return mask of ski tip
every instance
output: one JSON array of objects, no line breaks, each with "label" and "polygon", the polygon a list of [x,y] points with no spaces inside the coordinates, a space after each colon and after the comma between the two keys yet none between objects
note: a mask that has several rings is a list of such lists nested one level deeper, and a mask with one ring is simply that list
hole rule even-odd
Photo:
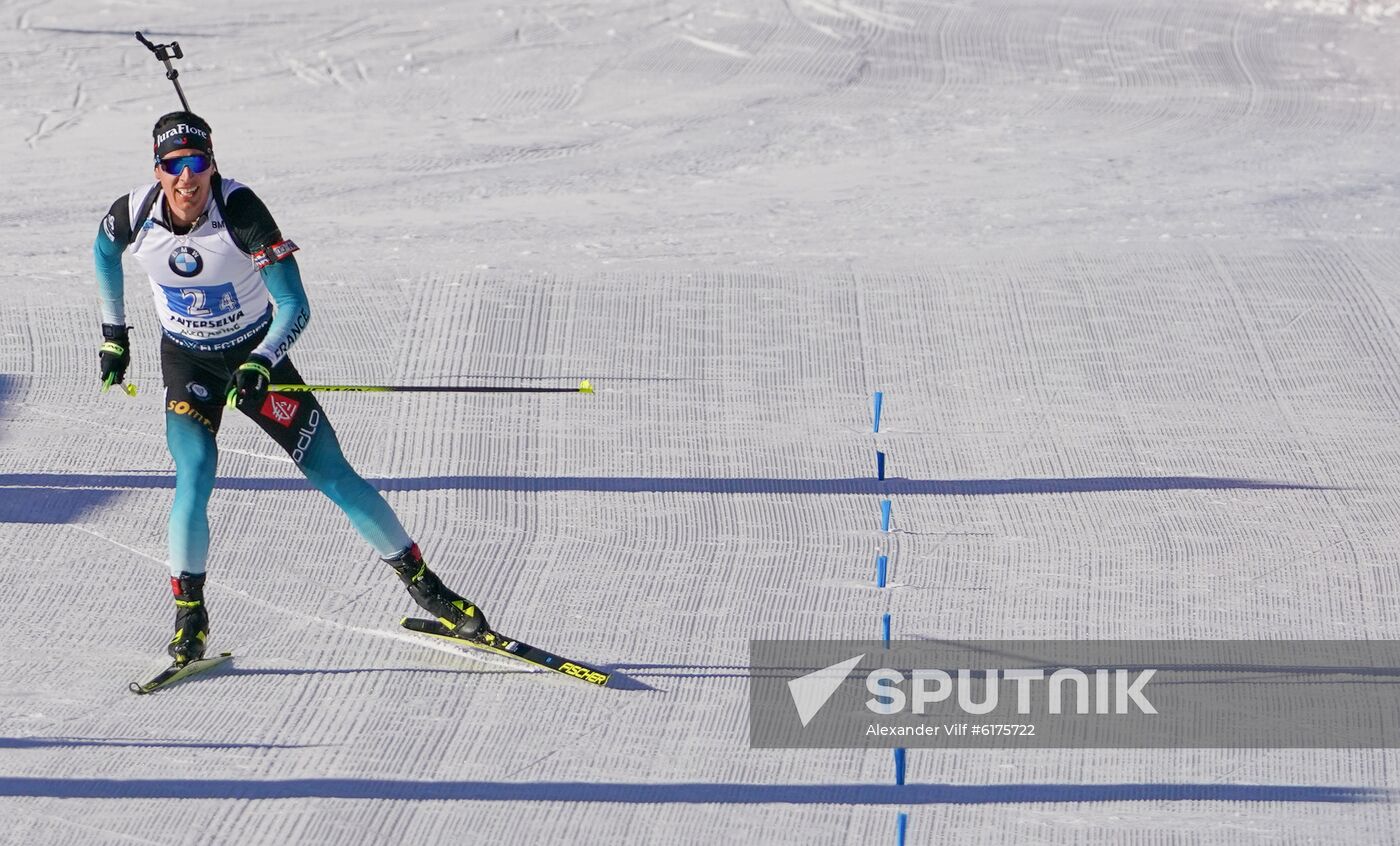
[{"label": "ski tip", "polygon": [[580,393],[593,394],[594,390],[590,380],[585,379],[581,381],[578,389]]}]

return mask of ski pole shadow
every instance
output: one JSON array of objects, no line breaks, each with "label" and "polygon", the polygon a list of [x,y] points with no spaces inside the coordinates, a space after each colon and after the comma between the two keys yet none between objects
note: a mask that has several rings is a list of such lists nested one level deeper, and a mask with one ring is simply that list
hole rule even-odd
[{"label": "ski pole shadow", "polygon": [[137,738],[30,737],[0,737],[0,749],[26,749],[120,747],[164,749],[206,749],[229,750],[252,749],[294,749],[317,748],[323,744],[277,744],[156,740]]}]

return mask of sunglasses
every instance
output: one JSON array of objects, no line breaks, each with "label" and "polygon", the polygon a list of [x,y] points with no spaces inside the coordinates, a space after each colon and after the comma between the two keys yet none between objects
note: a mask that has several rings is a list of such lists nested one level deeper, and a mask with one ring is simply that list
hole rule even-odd
[{"label": "sunglasses", "polygon": [[213,157],[206,154],[191,154],[164,159],[158,159],[156,163],[165,173],[177,177],[185,168],[189,168],[192,173],[196,174],[203,173],[213,165]]}]

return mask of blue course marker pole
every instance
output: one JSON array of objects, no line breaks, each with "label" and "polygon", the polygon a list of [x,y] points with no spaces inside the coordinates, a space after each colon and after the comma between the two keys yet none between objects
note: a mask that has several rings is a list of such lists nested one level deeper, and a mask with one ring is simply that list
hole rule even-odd
[{"label": "blue course marker pole", "polygon": [[906,750],[903,748],[895,748],[893,751],[894,755],[895,777],[895,784],[901,786],[905,784],[906,760]]},{"label": "blue course marker pole", "polygon": [[873,432],[879,433],[882,408],[883,396],[883,392],[874,392],[874,399]]},{"label": "blue course marker pole", "polygon": [[891,614],[887,612],[882,615],[882,639],[884,643],[884,647],[888,650],[891,636]]},{"label": "blue course marker pole", "polygon": [[879,555],[876,561],[876,578],[877,586],[881,588],[886,587],[887,579],[887,575],[888,555]]},{"label": "blue course marker pole", "polygon": [[886,499],[881,502],[881,532],[890,532],[892,504],[891,500]]},{"label": "blue course marker pole", "polygon": [[886,454],[882,451],[877,451],[876,455],[877,475],[877,479],[882,481],[885,480],[886,474],[885,470],[886,462]]},{"label": "blue course marker pole", "polygon": [[908,826],[908,814],[904,812],[900,812],[897,818],[897,846],[905,846]]}]

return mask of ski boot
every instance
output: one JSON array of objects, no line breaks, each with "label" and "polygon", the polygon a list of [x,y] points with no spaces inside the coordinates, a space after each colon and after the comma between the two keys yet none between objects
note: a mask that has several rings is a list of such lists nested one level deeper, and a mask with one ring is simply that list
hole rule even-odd
[{"label": "ski boot", "polygon": [[208,614],[204,604],[203,591],[206,575],[183,574],[170,580],[176,607],[175,634],[166,649],[176,665],[181,666],[203,657],[209,630]]},{"label": "ski boot", "polygon": [[455,634],[467,638],[472,638],[490,631],[484,615],[477,606],[445,587],[440,580],[427,566],[417,545],[414,544],[394,557],[382,559],[391,565],[405,585],[413,600]]}]

